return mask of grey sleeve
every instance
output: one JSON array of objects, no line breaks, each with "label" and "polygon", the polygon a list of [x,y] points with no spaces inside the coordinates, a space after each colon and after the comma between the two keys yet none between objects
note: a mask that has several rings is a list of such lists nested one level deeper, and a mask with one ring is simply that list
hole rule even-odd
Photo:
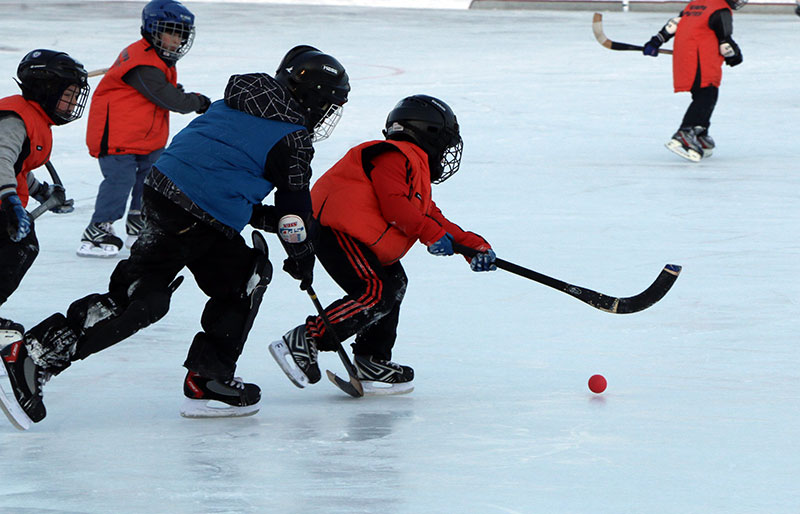
[{"label": "grey sleeve", "polygon": [[21,153],[27,134],[25,126],[21,118],[14,114],[8,114],[0,118],[0,198],[4,197],[16,191],[17,182],[16,178],[15,165]]},{"label": "grey sleeve", "polygon": [[164,73],[156,67],[148,66],[137,66],[126,73],[123,77],[124,82],[134,88],[150,101],[160,107],[168,110],[184,114],[196,111],[201,108],[203,102],[200,96],[193,93],[186,93],[171,84]]}]

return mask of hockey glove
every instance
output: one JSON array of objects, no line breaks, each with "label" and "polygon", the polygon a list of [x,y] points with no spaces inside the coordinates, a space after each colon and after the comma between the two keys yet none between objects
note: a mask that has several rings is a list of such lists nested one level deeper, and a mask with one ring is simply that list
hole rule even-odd
[{"label": "hockey glove", "polygon": [[277,233],[279,217],[275,206],[259,204],[254,206],[251,217],[249,221],[250,225],[257,229],[272,233]]},{"label": "hockey glove", "polygon": [[69,213],[74,211],[74,199],[66,199],[65,191],[63,186],[57,184],[51,185],[46,182],[41,182],[31,195],[36,200],[41,204],[45,203],[53,197],[57,200],[53,207],[49,209],[50,212],[59,213]]},{"label": "hockey glove", "polygon": [[430,254],[438,256],[448,256],[454,254],[453,243],[453,237],[448,233],[447,233],[435,242],[428,246],[427,250]]},{"label": "hockey glove", "polygon": [[737,44],[731,39],[721,42],[719,49],[721,55],[725,58],[725,62],[727,65],[732,67],[742,63],[743,59],[741,51]]},{"label": "hockey glove", "polygon": [[307,255],[297,258],[289,257],[284,260],[283,269],[286,272],[295,279],[300,281],[300,289],[305,291],[313,284],[313,272],[315,261],[315,257],[313,253],[308,253]]},{"label": "hockey glove", "polygon": [[643,49],[643,53],[645,56],[649,56],[658,57],[659,49],[662,43],[662,41],[657,34],[655,35],[644,45]]},{"label": "hockey glove", "polygon": [[471,269],[476,272],[493,271],[497,269],[495,261],[496,259],[496,254],[492,249],[488,249],[486,252],[477,254],[471,259],[470,264]]},{"label": "hockey glove", "polygon": [[199,93],[193,93],[200,97],[201,103],[199,108],[195,112],[198,114],[202,114],[207,111],[211,104],[211,100],[206,96]]},{"label": "hockey glove", "polygon": [[18,242],[25,238],[30,233],[32,226],[32,222],[28,213],[22,205],[19,197],[16,193],[12,193],[3,198],[0,207],[5,215],[6,219],[6,229],[10,239],[14,242]]},{"label": "hockey glove", "polygon": [[800,3],[798,3],[798,5],[795,10],[795,12],[799,17],[800,15]]}]

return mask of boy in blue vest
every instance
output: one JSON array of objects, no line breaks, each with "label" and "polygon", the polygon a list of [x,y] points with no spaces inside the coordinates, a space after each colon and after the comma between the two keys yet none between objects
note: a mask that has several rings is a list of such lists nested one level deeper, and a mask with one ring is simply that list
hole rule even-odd
[{"label": "boy in blue vest", "polygon": [[[143,193],[144,227],[128,259],[121,261],[112,273],[108,293],[90,295],[72,303],[65,316],[57,312],[27,332],[24,341],[1,350],[10,383],[0,387],[10,386],[28,425],[46,417],[40,384],[49,376],[63,371],[73,362],[103,350],[164,317],[169,307],[170,297],[183,278],[177,275],[186,266],[208,298],[201,320],[202,330],[195,335],[184,365],[189,370],[184,381],[185,402],[180,414],[186,417],[246,416],[259,411],[260,388],[234,377],[235,367],[265,288],[273,273],[260,232],[254,232],[254,248],[250,248],[239,233],[247,224],[278,232],[283,225],[300,231],[311,212],[309,188],[313,143],[328,136],[339,118],[351,86],[344,68],[335,58],[307,45],[289,50],[274,77],[260,73],[231,76],[224,97],[175,136],[148,176]],[[284,270],[304,284],[312,282],[314,257],[309,238],[295,243],[290,234],[286,239]],[[275,206],[265,206],[261,203],[275,188]]]}]

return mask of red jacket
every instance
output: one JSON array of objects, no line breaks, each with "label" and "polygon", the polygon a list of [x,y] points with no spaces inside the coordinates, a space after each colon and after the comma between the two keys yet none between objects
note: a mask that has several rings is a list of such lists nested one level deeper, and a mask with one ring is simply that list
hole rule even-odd
[{"label": "red jacket", "polygon": [[169,134],[169,111],[156,105],[123,81],[123,76],[135,66],[151,66],[163,71],[169,81],[172,85],[177,85],[177,70],[173,67],[168,67],[146,40],[142,39],[125,48],[97,86],[92,98],[88,119],[86,141],[90,154],[95,158],[104,153],[110,154],[147,154],[166,146]]},{"label": "red jacket", "polygon": [[16,170],[17,186],[16,190],[23,206],[27,205],[29,196],[28,191],[27,176],[30,171],[43,165],[49,160],[52,148],[52,133],[51,128],[53,122],[37,102],[26,100],[20,94],[0,99],[0,111],[11,111],[20,116],[26,128],[27,137],[30,142],[30,151],[21,164],[21,168]]},{"label": "red jacket", "polygon": [[[463,230],[445,218],[431,198],[430,172],[427,155],[415,144],[398,141],[370,141],[354,147],[316,182],[311,191],[314,214],[321,224],[351,236],[368,246],[384,266],[400,260],[417,240],[428,246],[449,232],[457,242],[482,250],[491,248],[480,236]],[[387,150],[380,145],[391,145],[400,151]]]},{"label": "red jacket", "polygon": [[673,83],[675,92],[690,91],[694,82],[699,65],[701,76],[700,88],[712,85],[719,87],[722,79],[722,66],[724,59],[719,50],[719,42],[715,33],[709,26],[709,18],[713,12],[723,9],[731,10],[725,0],[692,0],[683,10],[681,19],[675,36],[673,60]]}]

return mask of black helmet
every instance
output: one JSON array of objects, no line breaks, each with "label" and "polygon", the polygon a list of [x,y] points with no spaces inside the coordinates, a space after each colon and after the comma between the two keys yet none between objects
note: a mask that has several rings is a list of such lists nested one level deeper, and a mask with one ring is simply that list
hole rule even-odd
[{"label": "black helmet", "polygon": [[748,1],[749,0],[726,0],[726,2],[733,10],[737,10],[743,7]]},{"label": "black helmet", "polygon": [[344,67],[333,57],[307,45],[300,45],[292,49],[285,55],[276,72],[275,79],[290,91],[303,109],[307,129],[312,133],[312,141],[320,141],[327,138],[340,119],[342,105],[346,103],[350,89],[349,79]]},{"label": "black helmet", "polygon": [[431,182],[439,184],[457,172],[460,165],[463,144],[459,131],[459,127],[455,114],[445,102],[427,95],[415,95],[402,99],[388,115],[383,133],[387,139],[409,141],[415,143],[426,152],[429,158]]},{"label": "black helmet", "polygon": [[17,69],[18,82],[24,98],[37,102],[56,125],[63,125],[81,117],[88,99],[89,87],[87,81],[88,75],[82,64],[71,57],[67,53],[44,49],[30,51],[22,60]]}]

